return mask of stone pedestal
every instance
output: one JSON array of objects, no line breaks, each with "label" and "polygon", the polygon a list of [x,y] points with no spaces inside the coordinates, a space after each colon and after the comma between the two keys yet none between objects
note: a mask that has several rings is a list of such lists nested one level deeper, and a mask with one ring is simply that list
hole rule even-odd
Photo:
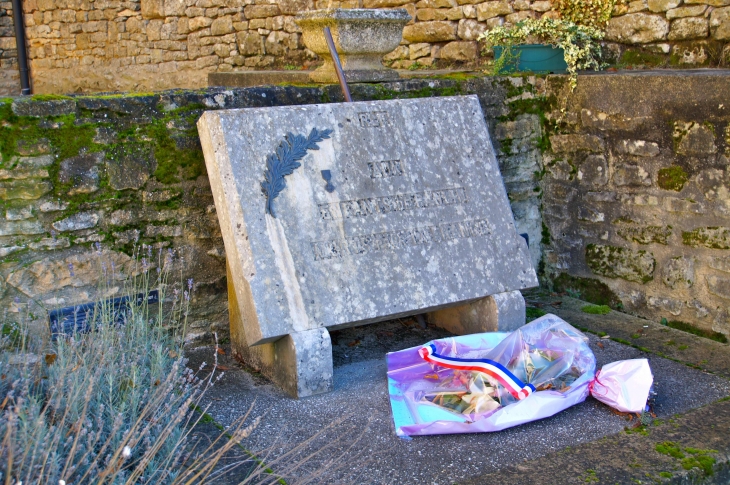
[{"label": "stone pedestal", "polygon": [[461,335],[494,331],[509,332],[513,331],[525,324],[526,317],[524,299],[520,291],[511,291],[493,295],[462,305],[428,313],[426,317],[428,323],[445,329],[457,335]]},{"label": "stone pedestal", "polygon": [[301,13],[296,17],[296,22],[302,29],[302,39],[305,45],[324,60],[324,64],[309,75],[314,82],[329,83],[338,82],[332,58],[324,34],[324,28],[329,26],[347,82],[372,82],[398,80],[400,75],[394,70],[383,66],[382,57],[394,50],[401,42],[403,26],[412,19],[405,9],[325,9]]},{"label": "stone pedestal", "polygon": [[300,398],[330,392],[333,388],[333,369],[331,340],[326,327],[289,334],[273,342],[250,347],[245,338],[243,318],[240,313],[230,269],[226,264],[228,287],[231,344],[234,357],[260,372],[282,388],[293,397]]}]

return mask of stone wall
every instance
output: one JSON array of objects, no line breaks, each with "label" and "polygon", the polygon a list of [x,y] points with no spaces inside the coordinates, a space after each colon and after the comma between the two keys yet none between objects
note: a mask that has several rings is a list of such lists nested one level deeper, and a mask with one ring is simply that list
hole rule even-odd
[{"label": "stone wall", "polygon": [[0,2],[0,95],[6,95],[8,94],[13,95],[21,94],[20,81],[17,59],[17,53],[13,19],[12,3],[9,1],[5,2]]},{"label": "stone wall", "polygon": [[[351,86],[355,100],[476,94],[485,114],[519,232],[529,235],[531,255],[544,283],[559,291],[581,292],[579,296],[656,320],[667,318],[730,334],[730,180],[728,173],[730,142],[730,72],[702,71],[691,73],[600,74],[580,76],[577,90],[570,94],[564,77],[471,77],[426,79]],[[47,327],[47,311],[115,294],[116,283],[109,291],[99,292],[100,271],[95,265],[96,245],[120,267],[128,263],[136,245],[176,251],[182,279],[194,278],[191,340],[210,340],[212,330],[225,338],[228,326],[225,254],[194,122],[205,109],[252,107],[337,102],[342,100],[338,86],[171,91],[148,95],[75,96],[39,96],[0,102],[0,204],[0,307],[13,315],[29,306],[39,330]]]},{"label": "stone wall", "polygon": [[546,275],[560,290],[573,289],[586,297],[654,320],[683,321],[708,330],[730,334],[730,190],[730,103],[729,74],[698,72],[691,74],[619,75],[581,76],[576,92],[567,98],[566,114],[552,113],[559,132],[550,137],[551,150],[545,153],[543,213],[546,241],[550,243],[545,255]]},{"label": "stone wall", "polygon": [[[344,0],[24,0],[34,93],[63,93],[105,91],[145,91],[175,88],[198,88],[207,86],[207,73],[240,70],[299,68],[318,62],[313,54],[304,48],[294,14],[305,10],[331,7],[406,8],[414,19],[404,30],[404,42],[385,59],[395,68],[440,68],[478,66],[483,60],[476,38],[487,29],[529,17],[556,16],[549,0]],[[637,0],[618,3],[607,29],[608,50],[619,63],[639,65],[667,63],[697,65],[717,65],[730,62],[730,0]],[[0,68],[12,76],[15,68],[1,59]],[[620,43],[644,46],[639,52],[627,51]],[[9,17],[3,17],[4,7],[0,7],[0,28],[4,29]],[[4,89],[7,94],[16,94],[18,89]]]}]

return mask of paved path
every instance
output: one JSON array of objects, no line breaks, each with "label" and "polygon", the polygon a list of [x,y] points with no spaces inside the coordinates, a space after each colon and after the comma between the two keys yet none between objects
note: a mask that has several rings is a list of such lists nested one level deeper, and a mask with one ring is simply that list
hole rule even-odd
[{"label": "paved path", "polygon": [[[580,311],[583,301],[531,294],[528,298],[542,309],[557,314],[577,326],[586,329],[599,366],[616,360],[643,357],[650,359],[657,389],[656,414],[662,425],[649,427],[646,435],[623,431],[630,423],[593,398],[549,419],[490,434],[431,436],[405,440],[395,437],[387,393],[384,352],[417,345],[445,334],[437,329],[422,329],[411,320],[384,323],[335,333],[335,392],[299,401],[293,400],[261,378],[244,370],[224,354],[219,362],[227,371],[221,382],[208,393],[209,413],[219,423],[227,427],[253,406],[252,416],[263,415],[262,423],[244,444],[290,483],[423,484],[480,483],[632,483],[676,479],[686,472],[681,461],[655,451],[657,441],[678,443],[680,454],[684,448],[713,449],[718,453],[699,455],[705,463],[714,458],[716,465],[727,462],[730,403],[717,401],[730,395],[730,354],[728,346],[618,313],[591,316]],[[212,361],[212,349],[199,349],[189,354],[193,369],[203,360]],[[632,343],[637,347],[598,337],[599,332]],[[642,336],[632,340],[640,328]],[[716,471],[713,480],[723,476]]]}]

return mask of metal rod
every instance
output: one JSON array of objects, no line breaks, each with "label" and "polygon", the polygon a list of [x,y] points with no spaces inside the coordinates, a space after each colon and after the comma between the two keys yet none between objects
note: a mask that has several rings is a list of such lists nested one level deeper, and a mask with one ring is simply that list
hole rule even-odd
[{"label": "metal rod", "polygon": [[329,27],[324,27],[324,33],[334,65],[338,80],[346,102],[353,102],[345,77],[332,35]]},{"label": "metal rod", "polygon": [[31,93],[29,70],[28,65],[25,29],[22,5],[22,0],[12,0],[13,17],[14,23],[16,40],[18,63],[21,85],[21,95],[30,95]]}]

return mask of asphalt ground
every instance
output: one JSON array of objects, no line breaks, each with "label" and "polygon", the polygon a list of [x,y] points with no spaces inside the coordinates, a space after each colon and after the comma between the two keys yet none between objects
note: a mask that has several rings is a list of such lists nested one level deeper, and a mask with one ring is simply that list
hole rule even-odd
[{"label": "asphalt ground", "polygon": [[[206,395],[207,413],[223,427],[230,426],[249,411],[251,418],[262,416],[260,424],[242,445],[290,483],[423,484],[447,484],[463,482],[488,483],[517,466],[527,466],[531,463],[600,442],[601,438],[621,436],[636,424],[592,398],[553,417],[495,433],[398,438],[395,434],[387,392],[385,352],[411,347],[449,334],[437,328],[423,328],[414,320],[398,320],[333,333],[334,392],[301,400],[292,399],[267,381],[229,358],[230,353],[218,354],[218,367],[225,375]],[[724,377],[730,369],[716,363],[729,354],[728,346],[616,312],[606,315],[590,315],[580,312],[583,301],[548,296],[536,299],[534,304],[594,333],[587,333],[599,366],[617,360],[647,357],[651,362],[657,395],[654,410],[659,422],[676,419],[679,414],[714,403],[730,394],[730,382]],[[195,369],[205,360],[207,369],[212,369],[214,348],[201,348],[189,352],[190,367]],[[597,335],[627,332],[628,338],[613,337],[625,342],[640,329],[641,337],[627,345]],[[567,483],[580,476],[579,484],[594,477],[574,474],[569,476],[553,477],[540,483]],[[235,473],[224,483],[239,483]],[[697,366],[713,367],[715,374]],[[662,473],[684,473],[681,468]],[[666,352],[680,353],[679,358]]]}]

